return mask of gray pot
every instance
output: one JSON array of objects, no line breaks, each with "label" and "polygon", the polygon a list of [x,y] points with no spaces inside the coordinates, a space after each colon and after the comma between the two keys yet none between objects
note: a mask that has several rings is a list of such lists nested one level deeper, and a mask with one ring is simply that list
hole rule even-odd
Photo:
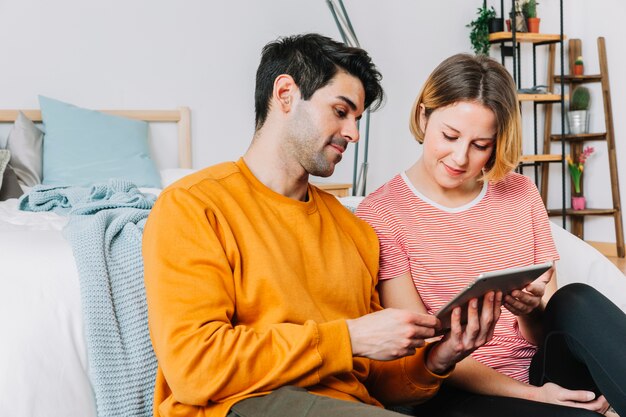
[{"label": "gray pot", "polygon": [[589,112],[586,110],[577,110],[575,111],[568,111],[567,116],[568,120],[569,132],[571,134],[577,134],[588,133],[589,129]]}]

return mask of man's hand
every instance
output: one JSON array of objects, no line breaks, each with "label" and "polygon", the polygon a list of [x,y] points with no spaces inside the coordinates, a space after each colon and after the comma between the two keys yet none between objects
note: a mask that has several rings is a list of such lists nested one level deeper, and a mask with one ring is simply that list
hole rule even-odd
[{"label": "man's hand", "polygon": [[554,272],[554,268],[551,268],[522,290],[514,290],[510,295],[506,295],[504,299],[504,307],[508,309],[513,315],[520,316],[529,315],[541,305],[542,298],[545,293],[547,284],[551,281]]},{"label": "man's hand", "polygon": [[547,383],[542,386],[537,388],[530,399],[536,401],[555,404],[572,407],[582,408],[603,414],[609,409],[609,404],[604,396],[600,396],[596,398],[594,393],[590,391],[578,390],[570,390],[553,383]]},{"label": "man's hand", "polygon": [[486,343],[492,338],[496,323],[501,313],[502,293],[489,292],[483,298],[482,310],[479,318],[478,309],[478,299],[471,299],[468,308],[468,321],[465,326],[461,325],[461,307],[454,308],[452,315],[450,331],[438,342],[431,349],[426,360],[426,365],[429,370],[435,373],[441,374],[446,372],[458,362]]},{"label": "man's hand", "polygon": [[347,321],[348,328],[351,340],[353,355],[378,360],[391,360],[414,354],[416,349],[425,346],[425,339],[435,336],[435,330],[439,327],[438,319],[431,315],[390,308]]}]

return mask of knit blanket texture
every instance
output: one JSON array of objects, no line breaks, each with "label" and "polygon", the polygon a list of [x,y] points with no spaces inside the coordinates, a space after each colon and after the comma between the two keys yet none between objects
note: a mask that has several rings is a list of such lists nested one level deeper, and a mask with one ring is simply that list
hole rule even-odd
[{"label": "knit blanket texture", "polygon": [[36,212],[51,211],[61,215],[74,214],[92,214],[101,210],[128,207],[149,210],[155,201],[155,196],[141,193],[137,187],[130,181],[122,179],[112,179],[105,183],[94,184],[90,187],[82,187],[51,185],[44,185],[40,184],[33,187],[29,193],[22,195],[18,203],[20,210]]},{"label": "knit blanket texture", "polygon": [[105,184],[98,184],[89,188],[40,186],[35,188],[19,202],[22,210],[39,211],[53,211],[70,217],[62,233],[71,245],[79,274],[83,313],[85,321],[89,369],[95,395],[98,417],[109,417],[152,416],[153,393],[157,364],[149,335],[141,247],[143,229],[150,209],[155,201],[154,195],[144,195],[128,180],[111,180]]}]

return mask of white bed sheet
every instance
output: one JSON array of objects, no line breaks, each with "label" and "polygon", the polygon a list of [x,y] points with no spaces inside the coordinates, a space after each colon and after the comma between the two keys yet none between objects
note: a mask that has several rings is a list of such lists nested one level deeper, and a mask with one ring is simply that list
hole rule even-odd
[{"label": "white bed sheet", "polygon": [[87,417],[96,415],[94,398],[88,373],[87,354],[81,309],[78,276],[70,246],[60,233],[68,219],[52,213],[31,213],[18,211],[16,198],[0,203],[0,251],[2,271],[0,275],[0,331],[3,335],[0,350],[0,416],[66,416]]},{"label": "white bed sheet", "polygon": [[[93,389],[90,381],[80,293],[79,277],[70,245],[61,233],[69,218],[50,212],[25,212],[18,210],[18,199],[11,199],[0,203],[0,370],[0,416],[58,417],[93,417],[97,415]],[[163,184],[167,185],[194,171],[186,169],[167,169],[161,171]],[[144,193],[159,194],[161,189],[140,189]]]},{"label": "white bed sheet", "polygon": [[44,230],[54,230],[61,231],[67,222],[67,218],[51,212],[45,212],[37,213],[20,211],[18,208],[18,199],[10,199],[0,203],[0,233],[11,231]]}]

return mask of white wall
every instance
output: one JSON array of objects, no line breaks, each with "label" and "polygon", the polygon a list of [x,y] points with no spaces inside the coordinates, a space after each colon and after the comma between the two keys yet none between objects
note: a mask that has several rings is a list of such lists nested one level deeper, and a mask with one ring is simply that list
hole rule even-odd
[{"label": "white wall", "polygon": [[[0,83],[0,108],[37,108],[37,95],[42,94],[89,108],[169,108],[185,104],[192,109],[194,166],[199,167],[237,158],[246,150],[252,135],[254,76],[262,45],[280,35],[314,31],[340,39],[325,0],[241,0],[221,1],[111,0],[107,1],[61,0],[0,1],[0,37],[3,47]],[[344,0],[362,46],[368,50],[383,74],[387,98],[385,107],[372,115],[368,191],[372,190],[412,163],[421,151],[408,132],[408,115],[413,101],[428,73],[444,58],[454,53],[470,51],[467,25],[483,0],[450,0],[431,2],[408,0]],[[567,0],[565,7],[565,34],[582,39],[588,72],[596,72],[595,38],[599,35],[607,38],[619,161],[626,161],[626,125],[619,115],[626,113],[625,82],[619,75],[626,73],[626,58],[618,53],[622,22],[626,16],[626,6],[619,0],[597,0],[592,4],[584,0]],[[586,191],[591,205],[610,205],[605,149],[590,161],[586,173]],[[538,8],[542,22],[542,32],[558,31],[558,0],[543,0]],[[614,241],[612,223],[607,218],[587,221],[586,236],[590,240]],[[353,180],[350,152],[331,180],[346,182]],[[602,121],[599,93],[595,98],[592,126],[597,128]],[[622,194],[626,194],[626,172],[621,172]]]}]

